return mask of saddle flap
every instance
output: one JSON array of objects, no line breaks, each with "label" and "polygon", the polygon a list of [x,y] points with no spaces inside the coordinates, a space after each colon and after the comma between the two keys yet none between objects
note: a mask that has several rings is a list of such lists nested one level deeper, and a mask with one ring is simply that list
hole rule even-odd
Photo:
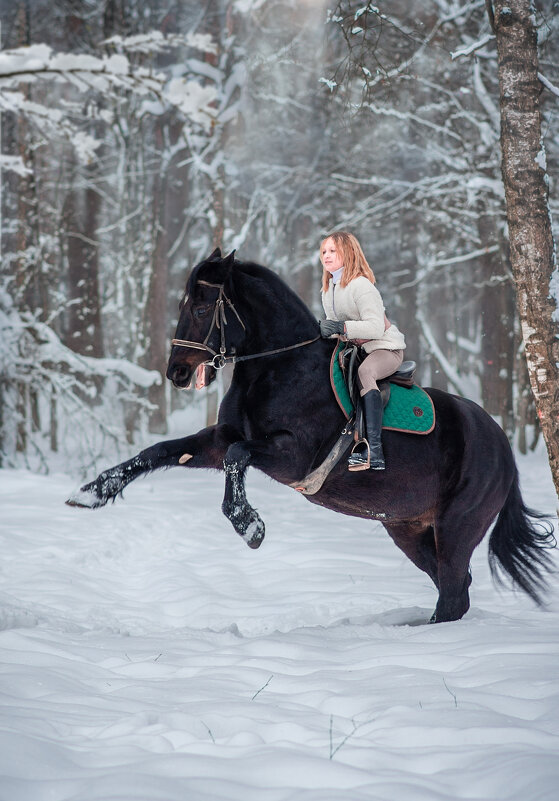
[{"label": "saddle flap", "polygon": [[[426,434],[431,432],[435,424],[435,413],[432,401],[428,394],[414,382],[414,374],[417,364],[413,361],[405,361],[396,373],[378,382],[385,410],[383,418],[383,428],[409,433]],[[356,378],[358,361],[350,351],[358,349],[354,346],[338,342],[332,354],[330,368],[330,378],[335,397],[347,420],[355,414],[357,418],[355,424],[359,438],[362,421],[357,413],[361,405],[359,388],[354,384],[352,393],[349,392],[342,367],[348,367],[351,361],[353,370],[349,370]]]}]

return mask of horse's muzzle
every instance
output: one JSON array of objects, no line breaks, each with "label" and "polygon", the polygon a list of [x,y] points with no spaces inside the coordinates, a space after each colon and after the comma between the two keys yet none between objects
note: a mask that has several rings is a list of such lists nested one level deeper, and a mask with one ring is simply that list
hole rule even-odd
[{"label": "horse's muzzle", "polygon": [[189,365],[184,365],[172,364],[174,365],[169,365],[165,376],[173,383],[173,385],[179,389],[187,389],[190,387],[193,370]]},{"label": "horse's muzzle", "polygon": [[195,367],[191,365],[173,363],[168,366],[166,376],[173,384],[177,388],[182,390],[189,389],[195,376],[195,383],[196,389],[200,389],[212,383],[216,376],[216,369],[206,363],[202,363]]}]

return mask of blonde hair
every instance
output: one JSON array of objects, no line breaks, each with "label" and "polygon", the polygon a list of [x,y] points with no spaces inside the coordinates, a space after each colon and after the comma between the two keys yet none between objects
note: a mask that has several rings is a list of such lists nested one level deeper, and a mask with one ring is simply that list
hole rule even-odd
[{"label": "blonde hair", "polygon": [[[376,280],[373,272],[365,258],[363,251],[357,239],[353,234],[342,231],[336,231],[325,237],[320,244],[320,257],[322,263],[322,249],[325,243],[328,239],[332,239],[336,247],[342,258],[344,268],[340,283],[341,288],[347,286],[350,281],[359,276],[364,276],[374,284]],[[322,284],[323,292],[327,291],[331,275],[326,269],[323,269]]]}]

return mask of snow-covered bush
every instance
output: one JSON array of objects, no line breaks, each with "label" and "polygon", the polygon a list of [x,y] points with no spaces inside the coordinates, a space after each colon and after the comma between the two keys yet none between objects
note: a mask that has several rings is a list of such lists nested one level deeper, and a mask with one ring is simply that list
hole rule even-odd
[{"label": "snow-covered bush", "polygon": [[133,441],[135,433],[145,431],[147,414],[152,407],[147,398],[148,388],[162,381],[159,373],[141,368],[124,359],[95,358],[78,355],[65,346],[49,326],[16,309],[9,294],[0,289],[0,466],[24,466],[46,471],[53,466],[86,470],[94,466],[99,458],[110,453],[118,454],[128,442]]}]

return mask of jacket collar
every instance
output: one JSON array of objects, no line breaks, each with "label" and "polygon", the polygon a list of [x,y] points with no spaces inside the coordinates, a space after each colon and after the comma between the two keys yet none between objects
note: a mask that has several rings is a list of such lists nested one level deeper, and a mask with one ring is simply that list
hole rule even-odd
[{"label": "jacket collar", "polygon": [[343,266],[330,275],[332,275],[332,281],[335,286],[341,279],[343,272],[344,268],[343,269]]}]

